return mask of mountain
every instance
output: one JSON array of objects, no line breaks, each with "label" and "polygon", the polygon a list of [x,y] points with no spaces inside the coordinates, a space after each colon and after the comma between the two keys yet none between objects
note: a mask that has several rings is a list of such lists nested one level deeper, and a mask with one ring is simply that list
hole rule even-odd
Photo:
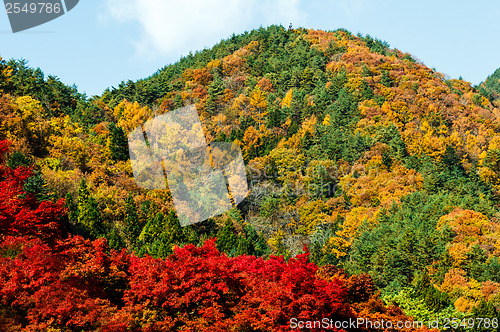
[{"label": "mountain", "polygon": [[[500,226],[498,219],[500,176],[499,106],[494,101],[496,73],[477,88],[462,80],[452,80],[420,63],[414,57],[367,35],[354,35],[345,30],[322,31],[271,26],[228,38],[213,47],[189,55],[142,80],[124,82],[91,99],[34,69],[21,61],[0,63],[0,139],[7,140],[3,180],[15,183],[20,197],[12,211],[24,211],[16,222],[8,219],[3,224],[2,284],[19,286],[4,289],[4,303],[0,310],[14,317],[5,324],[26,327],[32,324],[71,329],[89,325],[96,328],[179,329],[209,330],[220,318],[222,331],[230,326],[255,331],[290,329],[289,321],[303,305],[303,317],[353,317],[425,321],[439,317],[498,319],[500,303]],[[233,142],[241,147],[251,190],[248,197],[238,207],[202,223],[180,228],[169,190],[144,191],[135,184],[127,151],[127,135],[141,124],[158,115],[192,104],[196,105],[207,140]],[[14,256],[21,265],[43,256],[54,257],[48,278],[70,280],[50,290],[33,285],[21,304],[13,300],[24,284],[8,271],[13,269]],[[33,300],[48,293],[55,299],[63,298],[65,288],[82,295],[82,303],[92,303],[96,319],[75,304],[66,309]],[[285,284],[286,304],[273,295]],[[38,259],[31,276],[43,284],[36,269],[46,263]],[[43,214],[48,216],[28,221],[22,216]],[[182,283],[179,273],[185,272],[193,282]],[[67,318],[76,309],[81,320]],[[29,311],[28,323],[20,318]],[[329,300],[320,299],[323,291]],[[265,286],[257,286],[261,277]],[[322,305],[316,312],[314,303]]]}]

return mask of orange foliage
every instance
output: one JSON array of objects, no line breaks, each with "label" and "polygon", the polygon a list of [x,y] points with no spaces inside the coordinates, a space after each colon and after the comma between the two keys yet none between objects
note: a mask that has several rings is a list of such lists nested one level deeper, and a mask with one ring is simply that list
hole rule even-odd
[{"label": "orange foliage", "polygon": [[456,235],[451,246],[449,248],[449,253],[454,259],[454,265],[458,267],[465,261],[466,255],[470,250],[473,245],[477,244],[486,249],[488,254],[498,254],[499,246],[499,240],[498,236],[500,231],[500,226],[497,222],[490,221],[487,217],[480,213],[472,210],[466,210],[461,208],[457,208],[439,219],[437,227],[441,229],[446,226],[450,227]]}]

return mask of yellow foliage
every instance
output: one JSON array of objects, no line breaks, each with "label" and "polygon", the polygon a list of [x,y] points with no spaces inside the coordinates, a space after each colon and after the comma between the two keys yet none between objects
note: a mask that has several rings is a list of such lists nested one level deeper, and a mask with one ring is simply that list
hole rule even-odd
[{"label": "yellow foliage", "polygon": [[487,156],[487,152],[485,151],[484,151],[480,153],[478,163],[479,166],[482,166]]},{"label": "yellow foliage", "polygon": [[234,94],[232,90],[227,88],[226,88],[224,92],[224,96],[223,101],[227,103],[227,102],[231,101],[234,97]]},{"label": "yellow foliage", "polygon": [[36,100],[29,96],[24,96],[16,98],[15,103],[18,107],[18,112],[23,118],[30,119],[36,118],[37,116],[44,117],[46,114],[39,101]]},{"label": "yellow foliage", "polygon": [[50,125],[45,111],[38,101],[29,96],[24,96],[11,99],[9,96],[2,98],[2,104],[0,104],[0,137],[3,139],[8,139],[12,141],[14,145],[19,147],[26,152],[31,154],[42,150],[46,148],[48,138],[50,134]]},{"label": "yellow foliage", "polygon": [[308,133],[313,134],[315,129],[315,126],[317,122],[317,119],[315,115],[314,115],[309,118],[303,121],[302,125],[298,132],[291,137],[287,140],[283,142],[283,144],[279,147],[286,147],[296,149],[301,148],[302,140],[305,136]]},{"label": "yellow foliage", "polygon": [[499,189],[500,183],[500,178],[499,178],[497,173],[494,172],[494,171],[487,167],[480,167],[479,170],[479,174],[482,180],[487,183],[492,185],[496,188]]},{"label": "yellow foliage", "polygon": [[252,109],[252,113],[251,115],[254,120],[258,123],[263,123],[265,115],[266,116],[267,116],[267,112],[265,112],[265,111],[267,107],[267,103],[266,94],[257,87],[257,88],[254,89],[250,95],[250,104]]},{"label": "yellow foliage", "polygon": [[271,151],[269,155],[270,162],[276,164],[277,178],[280,181],[291,181],[298,178],[302,176],[302,171],[305,164],[306,158],[303,154],[299,153],[299,151],[295,149],[281,148],[276,148]]},{"label": "yellow foliage", "polygon": [[487,254],[496,254],[500,248],[500,243],[499,239],[500,231],[500,224],[489,220],[487,217],[480,213],[472,210],[468,210],[460,208],[456,208],[451,212],[441,217],[438,222],[437,227],[439,230],[448,225],[453,231],[456,234],[451,245],[448,250],[450,255],[454,258],[454,266],[458,267],[465,261],[467,252],[471,250],[472,246],[476,244],[489,248],[494,248],[494,252],[490,250]]},{"label": "yellow foliage", "polygon": [[268,244],[275,250],[273,251],[277,251],[280,245],[283,240],[283,232],[280,228],[270,239],[269,237]]},{"label": "yellow foliage", "polygon": [[383,206],[387,207],[391,205],[393,201],[399,202],[399,198],[417,190],[422,187],[423,181],[422,176],[413,169],[409,169],[399,164],[394,164],[390,172],[382,165],[382,160],[380,156],[373,156],[365,166],[360,164],[358,169],[354,169],[349,175],[342,178],[340,182],[340,186],[350,198],[351,203],[355,206],[371,206],[376,199]]},{"label": "yellow foliage", "polygon": [[213,59],[215,60],[211,60],[207,65],[207,69],[210,70],[214,69],[215,68],[220,68],[222,64],[221,60],[219,59]]},{"label": "yellow foliage", "polygon": [[308,35],[304,36],[304,39],[312,43],[314,48],[315,47],[316,47],[321,50],[324,51],[328,48],[331,42],[335,42],[338,40],[337,39],[333,34],[325,32],[326,31],[316,30],[310,29]]},{"label": "yellow foliage", "polygon": [[381,110],[379,106],[373,99],[368,99],[370,100],[364,100],[360,102],[358,107],[361,114],[361,115],[366,116],[369,118],[367,119],[361,119],[363,120],[367,120],[374,121],[370,119],[372,116],[377,115],[381,113]]},{"label": "yellow foliage", "polygon": [[486,156],[486,151],[481,151],[481,143],[479,140],[480,137],[475,137],[477,136],[472,135],[468,132],[466,132],[466,152],[473,158],[482,158],[479,163],[483,163],[482,162]]},{"label": "yellow foliage", "polygon": [[483,243],[491,233],[491,226],[498,228],[494,223],[490,223],[487,217],[480,213],[472,210],[465,210],[461,208],[456,208],[451,212],[443,216],[439,219],[437,227],[441,229],[446,225],[450,226],[451,228],[456,234],[454,242],[460,242],[468,245],[479,242],[479,243]]},{"label": "yellow foliage", "polygon": [[[414,114],[408,107],[407,103],[400,101],[395,102],[386,102],[382,105],[382,109],[389,117],[392,120],[396,123],[405,124],[409,122],[414,118]],[[387,92],[390,93],[392,92]]]},{"label": "yellow foliage", "polygon": [[322,123],[323,126],[330,126],[331,124],[331,119],[330,114],[327,114],[324,119]]},{"label": "yellow foliage", "polygon": [[372,224],[375,223],[376,214],[377,208],[359,206],[353,208],[346,214],[345,219],[341,226],[340,230],[337,231],[335,236],[329,239],[329,243],[328,246],[332,248],[332,252],[338,257],[346,256],[348,251],[351,246],[360,226],[366,221]]},{"label": "yellow foliage", "polygon": [[52,148],[50,152],[51,156],[61,159],[63,158],[70,157],[73,161],[77,168],[84,169],[86,164],[89,159],[90,155],[90,151],[89,147],[84,140],[78,137],[59,137],[55,136],[53,140]]},{"label": "yellow foliage", "polygon": [[120,127],[128,134],[129,133],[140,125],[144,123],[152,116],[152,112],[147,106],[141,107],[138,102],[131,103],[125,100],[117,105],[113,111],[114,116],[118,119],[117,124]]},{"label": "yellow foliage", "polygon": [[459,297],[454,303],[455,309],[461,312],[469,312],[475,305],[475,303],[464,297]]},{"label": "yellow foliage", "polygon": [[500,136],[496,135],[492,137],[489,143],[488,150],[494,150],[499,149],[500,143]]},{"label": "yellow foliage", "polygon": [[248,160],[256,150],[257,149],[262,145],[262,143],[259,139],[260,137],[259,133],[255,127],[254,126],[250,126],[244,133],[242,151],[244,157]]},{"label": "yellow foliage", "polygon": [[240,71],[243,71],[245,63],[245,58],[250,55],[254,53],[258,50],[259,43],[256,41],[252,41],[246,46],[239,49],[233,53],[223,58],[222,62],[223,72],[225,75],[230,76],[235,74]]},{"label": "yellow foliage", "polygon": [[469,252],[469,248],[466,244],[462,243],[454,243],[448,248],[448,252],[453,259],[452,263],[454,267],[460,267],[466,261],[467,257],[467,253]]},{"label": "yellow foliage", "polygon": [[293,97],[293,88],[286,93],[286,94],[281,103],[281,107],[290,107]]},{"label": "yellow foliage", "polygon": [[449,294],[455,297],[465,294],[466,290],[470,287],[468,278],[466,277],[466,273],[464,270],[457,268],[451,268],[446,274],[443,282],[440,287],[440,290]]},{"label": "yellow foliage", "polygon": [[339,257],[345,256],[355,237],[361,224],[366,221],[372,224],[376,224],[376,218],[381,208],[388,207],[394,202],[399,202],[401,197],[417,190],[422,187],[423,181],[422,176],[414,170],[410,169],[398,164],[392,166],[391,172],[382,165],[382,159],[380,155],[375,155],[367,161],[365,165],[359,164],[354,166],[349,174],[342,177],[339,184],[342,191],[346,193],[353,208],[345,214],[345,220],[335,237],[330,239],[335,254]]},{"label": "yellow foliage", "polygon": [[11,79],[13,69],[6,65],[2,58],[0,56],[0,93],[5,85],[6,87]]},{"label": "yellow foliage", "polygon": [[296,232],[301,233],[308,235],[312,234],[316,229],[317,226],[328,223],[330,221],[330,217],[327,212],[328,212],[328,208],[322,200],[318,199],[318,200],[309,201],[301,206],[299,210],[300,216],[300,225]]}]

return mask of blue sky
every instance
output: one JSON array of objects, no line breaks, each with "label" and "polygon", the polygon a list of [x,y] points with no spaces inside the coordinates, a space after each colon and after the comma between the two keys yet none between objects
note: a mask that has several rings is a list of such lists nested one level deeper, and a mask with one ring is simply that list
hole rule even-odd
[{"label": "blue sky", "polygon": [[456,1],[330,0],[319,1],[309,0],[191,0],[178,1],[166,0],[82,0],[74,9],[58,19],[24,32],[12,34],[5,10],[0,10],[0,56],[4,59],[25,58],[32,67],[39,67],[47,74],[57,75],[65,84],[76,84],[80,91],[89,95],[101,94],[106,87],[116,86],[123,80],[144,78],[189,52],[209,47],[232,34],[272,24],[282,24],[287,27],[290,22],[296,27],[330,30],[345,28],[354,33],[368,34],[388,42],[393,47],[410,53],[429,66],[454,78],[461,76],[474,84],[479,83],[500,66],[500,2],[487,0],[471,1]]}]

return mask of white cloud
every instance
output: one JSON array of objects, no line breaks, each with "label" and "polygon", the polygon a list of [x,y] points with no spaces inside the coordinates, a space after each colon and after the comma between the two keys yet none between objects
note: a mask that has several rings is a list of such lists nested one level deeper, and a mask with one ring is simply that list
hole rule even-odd
[{"label": "white cloud", "polygon": [[351,19],[355,18],[358,15],[364,10],[366,9],[367,3],[361,0],[338,0],[334,2],[338,7],[342,9],[347,16]]},{"label": "white cloud", "polygon": [[194,51],[209,47],[234,33],[238,33],[255,28],[272,24],[282,24],[286,26],[292,21],[296,27],[303,22],[304,18],[299,9],[300,0],[175,0],[107,0],[108,11],[112,18],[124,24],[138,24],[140,31],[137,40],[133,41],[135,45],[139,55],[156,55],[174,57],[185,55],[190,51]]}]

